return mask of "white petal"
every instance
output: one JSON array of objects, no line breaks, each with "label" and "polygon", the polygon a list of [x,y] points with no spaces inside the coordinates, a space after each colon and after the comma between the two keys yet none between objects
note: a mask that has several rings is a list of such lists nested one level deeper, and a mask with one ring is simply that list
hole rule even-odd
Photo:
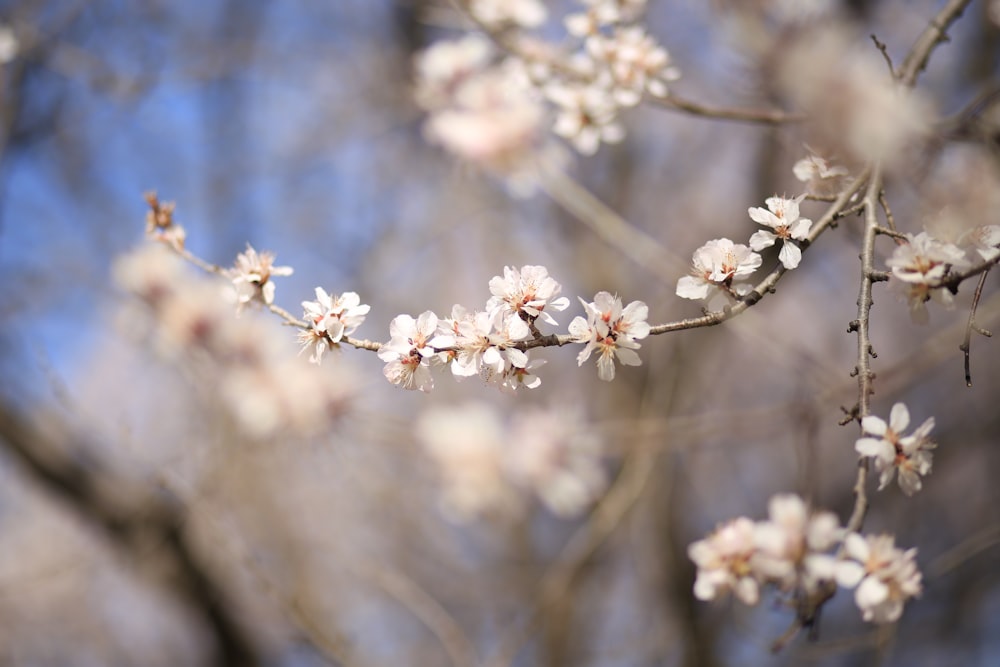
[{"label": "white petal", "polygon": [[793,269],[797,267],[801,260],[801,251],[797,245],[789,241],[785,241],[779,254],[779,259],[786,269]]}]

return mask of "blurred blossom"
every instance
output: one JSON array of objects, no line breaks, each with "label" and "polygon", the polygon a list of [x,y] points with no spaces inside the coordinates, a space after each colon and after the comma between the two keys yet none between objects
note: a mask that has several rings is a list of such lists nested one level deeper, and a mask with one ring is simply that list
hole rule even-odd
[{"label": "blurred blossom", "polygon": [[443,486],[440,494],[442,510],[452,521],[465,521],[486,513],[511,508],[517,498],[504,473],[502,461],[506,444],[503,424],[493,408],[485,404],[473,403],[455,407],[444,407],[429,409],[417,421],[415,433],[441,472]]},{"label": "blurred blossom", "polygon": [[873,458],[876,472],[880,474],[880,490],[890,483],[898,468],[900,488],[910,497],[922,487],[921,477],[930,473],[932,464],[931,450],[937,446],[928,437],[935,424],[934,417],[927,418],[910,436],[903,435],[910,422],[909,412],[904,403],[896,403],[891,410],[888,424],[879,417],[868,415],[862,421],[863,434],[876,437],[863,437],[857,440],[855,448],[859,454]]},{"label": "blurred blossom", "polygon": [[345,409],[353,384],[349,370],[342,366],[335,372],[322,372],[291,354],[290,342],[280,327],[254,316],[237,318],[225,302],[222,288],[214,278],[197,276],[174,254],[162,246],[149,246],[117,259],[113,269],[117,283],[145,303],[152,322],[144,328],[137,327],[135,320],[144,316],[134,310],[128,311],[127,325],[131,332],[150,337],[155,350],[180,363],[189,364],[208,394],[219,396],[246,433],[254,437],[269,438],[279,434],[310,435],[322,430]]},{"label": "blurred blossom", "polygon": [[711,600],[731,591],[745,604],[756,605],[760,596],[760,582],[752,564],[756,551],[755,525],[749,518],[740,517],[722,525],[706,538],[689,545],[688,555],[698,568],[694,589],[695,597],[701,600]]},{"label": "blurred blossom", "polygon": [[846,167],[835,164],[831,159],[822,157],[810,151],[808,156],[797,161],[793,167],[793,173],[798,180],[807,184],[808,193],[816,195],[832,195],[839,194],[842,190],[850,172]]},{"label": "blurred blossom", "polygon": [[808,130],[817,133],[821,144],[836,147],[837,151],[853,159],[898,164],[904,159],[904,150],[918,143],[929,134],[931,115],[928,105],[917,92],[898,86],[891,78],[886,66],[872,46],[859,47],[844,30],[832,28],[802,32],[790,43],[783,43],[778,78],[780,89],[792,102],[809,116]]},{"label": "blurred blossom", "polygon": [[784,590],[792,590],[799,587],[808,593],[816,593],[823,582],[832,580],[834,576],[835,558],[827,552],[840,543],[844,533],[835,514],[827,511],[813,512],[799,496],[791,494],[773,496],[769,503],[769,520],[758,523],[755,529],[755,538],[758,551],[755,567],[767,579],[772,581]]},{"label": "blurred blossom", "polygon": [[455,42],[439,42],[416,56],[416,100],[430,113],[424,131],[429,141],[439,144],[459,158],[507,179],[511,186],[520,189],[528,187],[540,170],[560,159],[546,142],[545,109],[525,72],[525,64],[510,57],[495,65],[491,47],[480,37],[467,37]]},{"label": "blurred blossom", "polygon": [[18,56],[20,48],[20,43],[13,29],[7,24],[0,23],[0,65],[4,65],[11,62]]},{"label": "blurred blossom", "polygon": [[534,407],[517,413],[512,419],[505,459],[505,467],[512,480],[521,487],[532,489],[554,514],[566,518],[579,515],[602,493],[606,485],[606,477],[600,462],[602,453],[601,440],[588,427],[581,412],[575,409],[545,409]]},{"label": "blurred blossom", "polygon": [[474,18],[490,29],[501,29],[509,27],[526,28],[535,28],[544,23],[547,17],[546,7],[538,0],[470,0],[468,8]]},{"label": "blurred blossom", "polygon": [[587,51],[594,60],[605,65],[610,73],[611,91],[616,103],[626,107],[636,106],[645,92],[658,97],[665,97],[668,92],[666,84],[680,78],[680,71],[672,65],[668,52],[639,26],[617,29],[610,37],[599,33],[588,38],[586,42]]},{"label": "blurred blossom", "polygon": [[523,494],[535,494],[554,514],[564,518],[573,517],[585,510],[605,489],[606,479],[600,463],[601,444],[577,411],[533,408],[514,414],[506,424],[492,406],[478,402],[449,407],[433,408],[424,413],[417,422],[417,436],[439,468],[444,486],[441,493],[442,507],[452,520],[465,521],[481,516],[525,507]]},{"label": "blurred blossom", "polygon": [[969,265],[964,252],[955,245],[942,242],[932,237],[926,231],[916,235],[906,234],[907,242],[896,246],[892,256],[885,261],[892,271],[892,287],[909,305],[912,321],[923,324],[928,321],[926,302],[932,299],[948,307],[953,304],[953,294],[945,287],[931,287],[931,284],[941,280],[951,268],[962,269]]},{"label": "blurred blossom", "polygon": [[596,153],[601,143],[611,144],[618,143],[625,137],[625,130],[617,118],[618,107],[616,101],[606,85],[600,82],[573,82],[553,81],[545,87],[546,98],[558,108],[552,132],[567,140],[582,154],[589,155]]},{"label": "blurred blossom", "polygon": [[900,618],[906,601],[922,593],[922,577],[915,563],[916,549],[903,551],[895,547],[893,535],[863,536],[850,533],[844,543],[847,559],[838,565],[838,581],[842,586],[855,588],[855,601],[862,613],[864,620],[877,623],[895,622]]}]

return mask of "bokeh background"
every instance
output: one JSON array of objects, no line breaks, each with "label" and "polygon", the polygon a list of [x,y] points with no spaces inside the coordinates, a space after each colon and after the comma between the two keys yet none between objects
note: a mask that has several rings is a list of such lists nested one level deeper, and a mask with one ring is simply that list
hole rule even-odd
[{"label": "bokeh background", "polygon": [[[857,398],[855,337],[845,331],[856,315],[861,221],[850,217],[820,239],[797,270],[744,319],[643,340],[641,367],[622,369],[613,384],[599,382],[591,362],[578,369],[573,348],[544,350],[543,387],[511,397],[441,373],[432,395],[400,391],[385,382],[375,354],[347,348],[323,366],[351,366],[358,394],[349,413],[320,437],[250,441],[212,406],[213,379],[160,359],[130,331],[134,324],[110,275],[115,258],[143,243],[144,191],[175,201],[192,253],[225,266],[250,242],[296,270],[278,284],[277,302],[295,313],[317,284],[332,292],[357,291],[373,309],[358,336],[385,341],[394,315],[485,304],[488,280],[508,265],[544,264],[575,303],[559,319],[563,328],[598,289],[647,302],[653,324],[698,315],[698,304],[675,297],[674,286],[607,244],[544,196],[513,199],[502,184],[456,162],[422,138],[422,114],[411,98],[413,54],[464,25],[449,3],[431,0],[225,1],[6,0],[0,3],[0,22],[17,40],[0,71],[0,381],[6,402],[79,435],[104,464],[145,490],[163,490],[180,501],[188,534],[227,604],[272,665],[489,664],[544,665],[992,665],[1000,661],[1000,356],[995,339],[972,338],[973,386],[966,389],[960,351],[972,285],[962,287],[955,310],[933,309],[929,326],[911,325],[905,306],[877,284],[873,322],[876,415],[904,400],[917,421],[937,417],[935,469],[919,495],[906,499],[895,485],[875,493],[865,530],[894,532],[901,547],[917,546],[926,589],[893,628],[863,624],[848,591],[827,604],[815,642],[800,637],[775,656],[767,648],[791,623],[793,613],[772,597],[756,608],[694,601],[687,545],[734,515],[764,518],[772,494],[795,491],[846,519],[852,505],[857,427],[837,424]],[[194,665],[218,660],[207,624],[155,575],[157,543],[128,549],[43,485],[16,457],[0,455],[0,661],[20,665]],[[755,230],[745,211],[772,194],[801,192],[790,170],[808,138],[804,129],[712,121],[650,105],[626,114],[626,141],[570,166],[575,178],[682,262],[709,238],[745,239]],[[459,404],[471,397],[511,414],[529,405],[577,404],[606,445],[611,490],[600,511],[564,521],[534,503],[519,513],[454,525],[436,507],[441,480],[414,438],[412,421],[428,407]],[[769,3],[650,2],[647,24],[684,74],[673,89],[705,104],[759,107],[781,104],[769,83],[770,64],[744,39],[751,23],[778,43],[786,28],[757,20]],[[920,169],[891,172],[886,190],[901,229],[917,233],[943,197],[969,199],[962,186],[990,190],[998,163],[992,98],[984,96],[974,134],[949,135]],[[974,1],[920,81],[940,120],[950,118],[999,84],[1000,30]],[[861,38],[873,32],[900,59],[941,2],[844,2],[838,10]],[[989,276],[979,323],[997,328],[997,279]],[[824,204],[810,201],[803,214],[817,219]],[[551,2],[555,18],[573,5]]]}]

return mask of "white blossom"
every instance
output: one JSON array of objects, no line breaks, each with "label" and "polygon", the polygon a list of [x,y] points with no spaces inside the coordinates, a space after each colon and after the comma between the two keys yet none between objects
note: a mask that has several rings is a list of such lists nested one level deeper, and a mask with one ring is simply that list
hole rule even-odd
[{"label": "white blossom", "polygon": [[755,537],[758,553],[754,561],[754,568],[764,578],[775,583],[784,590],[791,590],[799,587],[808,592],[815,592],[821,582],[833,580],[835,573],[835,559],[827,552],[840,542],[844,533],[834,513],[824,511],[812,512],[801,498],[792,494],[775,495],[769,502],[769,520],[756,524]]},{"label": "white blossom", "polygon": [[650,327],[646,320],[649,308],[642,301],[633,301],[623,309],[621,299],[603,291],[596,294],[593,302],[581,301],[587,314],[586,319],[578,316],[570,323],[569,330],[575,341],[587,344],[577,357],[578,365],[582,365],[594,351],[598,352],[597,366],[599,379],[610,381],[615,377],[615,358],[623,365],[639,366],[642,362],[635,350],[642,346],[636,341],[648,336]]},{"label": "white blossom", "polygon": [[910,414],[904,403],[896,403],[891,410],[888,424],[879,417],[870,415],[863,418],[862,423],[863,433],[873,437],[863,437],[857,440],[855,448],[859,454],[873,458],[875,469],[880,475],[880,490],[890,483],[898,469],[900,487],[909,497],[922,488],[921,477],[930,473],[932,464],[931,450],[937,446],[928,437],[935,424],[934,417],[928,418],[910,435],[903,435],[910,422]]},{"label": "white blossom", "polygon": [[793,173],[798,180],[806,183],[810,192],[819,195],[829,195],[841,192],[846,178],[850,172],[846,167],[834,164],[828,159],[811,152],[808,156],[797,161],[793,166]]},{"label": "white blossom", "polygon": [[921,575],[915,563],[916,549],[903,551],[895,547],[893,535],[862,536],[852,532],[844,541],[846,560],[838,565],[837,574],[838,583],[842,586],[855,589],[855,601],[862,613],[864,620],[877,623],[893,622],[899,619],[906,601],[922,594]]},{"label": "white blossom", "polygon": [[963,234],[959,240],[959,244],[967,247],[970,252],[974,252],[978,257],[974,258],[984,261],[990,261],[1000,255],[1000,225],[980,225]]},{"label": "white blossom", "polygon": [[942,279],[951,268],[964,269],[968,264],[965,253],[955,245],[942,242],[931,236],[925,231],[917,235],[907,234],[908,242],[897,246],[893,254],[885,263],[892,269],[893,287],[907,302],[910,308],[911,318],[917,323],[925,323],[928,318],[925,302],[933,299],[946,306],[953,304],[953,297],[950,291],[942,287],[931,287],[931,284]]},{"label": "white blossom", "polygon": [[438,323],[437,315],[430,311],[425,311],[417,319],[405,314],[396,316],[390,324],[390,341],[382,345],[378,353],[379,358],[386,362],[383,373],[390,382],[406,389],[428,392],[433,388],[433,378],[430,372],[430,363],[437,353],[434,347],[447,347],[451,341],[435,335]]},{"label": "white blossom", "polygon": [[547,98],[558,107],[553,129],[555,134],[566,139],[582,154],[589,155],[595,154],[601,143],[613,144],[621,141],[625,135],[624,129],[617,119],[618,106],[612,94],[605,85],[597,83],[570,83],[557,81],[549,84],[544,89]]},{"label": "white blossom", "polygon": [[710,241],[695,251],[693,255],[693,266],[692,275],[680,278],[675,293],[682,298],[695,299],[708,299],[710,304],[718,294],[724,294],[730,297],[743,296],[751,290],[749,285],[739,280],[752,274],[761,265],[762,257],[743,244],[734,244],[731,240],[723,238]]},{"label": "white blossom", "polygon": [[267,251],[259,253],[248,243],[246,251],[238,254],[234,267],[226,271],[226,275],[232,280],[236,302],[240,307],[253,301],[261,302],[268,305],[273,303],[275,291],[275,284],[269,279],[274,276],[287,276],[293,274],[293,268],[285,266],[273,266],[275,255]]},{"label": "white blossom", "polygon": [[754,605],[760,600],[760,581],[752,563],[756,550],[755,523],[746,517],[741,517],[721,525],[709,536],[688,546],[688,555],[698,568],[694,589],[695,597],[701,600],[710,600],[731,591],[745,604]]},{"label": "white blossom", "polygon": [[667,83],[676,80],[681,76],[679,70],[671,64],[669,53],[639,26],[617,29],[610,37],[599,33],[588,38],[586,43],[587,51],[595,61],[606,66],[611,75],[612,96],[618,105],[629,107],[637,105],[645,91],[657,97],[665,97],[667,93]]},{"label": "white blossom", "polygon": [[493,317],[501,311],[514,313],[532,324],[537,318],[554,326],[558,323],[546,310],[565,310],[570,303],[567,297],[556,297],[561,291],[561,285],[548,275],[548,271],[544,266],[526,265],[519,269],[509,266],[504,268],[503,276],[496,276],[489,281],[489,287],[492,295],[487,304],[487,309]]},{"label": "white blossom", "polygon": [[415,433],[437,466],[443,478],[441,497],[442,510],[453,521],[465,521],[494,510],[508,509],[517,498],[504,472],[503,456],[508,443],[504,425],[494,410],[486,404],[472,403],[455,407],[444,407],[428,410],[417,421]]},{"label": "white blossom", "polygon": [[795,269],[801,261],[801,250],[792,240],[802,241],[806,239],[812,224],[811,220],[799,217],[799,204],[805,195],[793,199],[775,196],[766,199],[767,209],[752,206],[748,210],[750,218],[760,224],[770,227],[773,231],[759,230],[750,237],[749,245],[755,252],[774,245],[779,239],[783,243],[778,257],[786,269]]},{"label": "white blossom", "polygon": [[331,295],[318,286],[315,290],[316,301],[303,301],[304,318],[309,325],[308,329],[300,331],[298,336],[303,350],[312,350],[310,361],[319,365],[326,350],[340,342],[346,336],[350,336],[363,322],[370,309],[369,305],[361,304],[359,295],[354,292],[347,292],[340,295]]},{"label": "white blossom", "polygon": [[471,0],[467,8],[472,16],[490,29],[500,29],[512,26],[522,28],[536,28],[545,22],[547,15],[545,6],[538,0]]}]

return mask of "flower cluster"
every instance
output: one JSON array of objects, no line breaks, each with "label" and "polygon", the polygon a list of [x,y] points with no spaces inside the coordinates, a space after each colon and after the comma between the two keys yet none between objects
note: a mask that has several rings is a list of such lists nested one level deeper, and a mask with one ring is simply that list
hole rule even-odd
[{"label": "flower cluster", "polygon": [[[404,388],[430,391],[433,387],[432,366],[448,365],[456,378],[478,376],[487,383],[512,392],[521,387],[537,388],[542,380],[533,374],[545,361],[530,358],[527,342],[543,338],[538,324],[559,325],[551,313],[568,308],[569,299],[559,296],[562,289],[543,266],[528,265],[521,267],[505,267],[502,275],[489,280],[491,295],[482,311],[472,311],[456,303],[449,318],[440,318],[429,310],[416,319],[408,315],[397,316],[390,325],[391,340],[381,346],[378,357],[387,362],[383,373],[392,383]],[[646,321],[648,310],[644,303],[636,301],[623,308],[621,299],[601,291],[590,304],[581,301],[588,316],[575,318],[569,327],[572,342],[586,344],[577,361],[582,364],[596,349],[599,353],[598,370],[601,379],[610,380],[615,376],[614,359],[626,365],[641,365],[635,350],[641,347],[636,341],[649,335],[650,328]]]},{"label": "flower cluster", "polygon": [[618,120],[619,110],[637,105],[645,94],[666,97],[668,83],[680,77],[667,52],[635,22],[645,5],[645,1],[585,0],[585,12],[569,14],[564,21],[568,31],[580,40],[578,48],[570,51],[518,32],[541,25],[546,17],[545,7],[537,0],[475,0],[467,6],[471,15],[486,31],[507,33],[512,53],[500,59],[483,35],[470,35],[458,41],[436,43],[417,57],[417,100],[430,114],[426,127],[427,136],[459,157],[513,180],[515,187],[523,190],[540,165],[558,159],[559,154],[545,138],[541,128],[547,120],[546,101],[554,108],[553,132],[573,144],[582,154],[593,154],[601,144],[621,141],[625,132]]},{"label": "flower cluster", "polygon": [[113,268],[118,283],[145,304],[146,308],[128,312],[129,330],[150,340],[159,353],[170,358],[196,361],[191,367],[205,371],[203,382],[232,414],[237,424],[250,436],[266,438],[280,434],[311,434],[322,428],[345,409],[352,383],[346,376],[349,370],[341,364],[336,373],[325,373],[297,358],[288,347],[289,340],[276,328],[255,316],[235,318],[217,282],[190,276],[180,258],[158,245],[121,257]]},{"label": "flower cluster", "polygon": [[232,280],[233,286],[232,295],[239,309],[251,302],[262,303],[269,306],[273,303],[276,287],[270,279],[275,276],[287,276],[293,274],[293,268],[285,266],[274,266],[274,254],[269,252],[257,252],[248,242],[246,251],[238,255],[233,268],[226,270],[225,274]]},{"label": "flower cluster", "polygon": [[721,525],[709,536],[690,545],[687,553],[698,568],[694,589],[695,596],[702,600],[711,600],[731,592],[745,604],[754,605],[759,601],[762,587],[769,585],[800,600],[813,598],[836,583],[845,588],[854,588],[856,602],[865,620],[880,623],[898,620],[905,602],[921,593],[921,576],[915,565],[915,548],[905,552],[895,549],[892,536],[866,536],[846,532],[832,513],[812,510],[796,495],[777,495],[769,502],[769,520],[756,522],[743,516]]},{"label": "flower cluster", "polygon": [[456,41],[440,41],[416,57],[417,82],[416,99],[430,115],[424,128],[428,140],[441,145],[461,159],[507,179],[514,187],[527,187],[537,167],[539,155],[545,152],[544,132],[545,110],[540,98],[525,75],[523,63],[512,57],[498,63],[493,48],[485,36],[473,34]]},{"label": "flower cluster", "polygon": [[575,341],[587,344],[577,357],[578,365],[582,365],[594,351],[598,353],[597,363],[599,379],[610,382],[615,376],[615,357],[622,365],[641,366],[641,361],[635,351],[642,346],[636,341],[649,335],[650,327],[646,320],[648,316],[648,307],[642,301],[634,301],[624,308],[619,297],[603,291],[596,294],[593,302],[581,301],[587,314],[586,318],[578,316],[570,323],[569,330]]},{"label": "flower cluster", "polygon": [[416,434],[438,467],[444,483],[441,498],[442,510],[453,520],[464,521],[486,514],[509,511],[519,507],[523,490],[531,491],[555,514],[561,517],[571,517],[581,513],[606,487],[606,477],[600,462],[602,445],[592,432],[582,427],[582,416],[573,411],[533,408],[515,413],[506,424],[495,410],[483,404],[473,403],[454,407],[430,409],[417,422]]},{"label": "flower cluster", "polygon": [[886,262],[892,273],[892,286],[897,293],[909,306],[911,318],[914,322],[922,324],[928,322],[927,302],[933,300],[947,307],[951,306],[954,300],[952,291],[945,287],[936,286],[953,271],[960,271],[982,262],[994,261],[1000,254],[1000,225],[979,225],[955,235],[954,243],[942,240],[925,231],[915,235],[905,234],[905,242],[897,246],[893,254]]},{"label": "flower cluster", "polygon": [[863,433],[873,437],[863,437],[857,440],[855,448],[858,453],[873,459],[876,471],[880,474],[880,491],[890,483],[898,470],[899,487],[910,497],[922,487],[921,477],[930,473],[932,464],[931,450],[937,446],[928,437],[935,424],[934,417],[927,418],[910,436],[903,435],[910,422],[910,415],[905,403],[896,403],[891,410],[888,424],[880,417],[868,415],[861,420]]}]

